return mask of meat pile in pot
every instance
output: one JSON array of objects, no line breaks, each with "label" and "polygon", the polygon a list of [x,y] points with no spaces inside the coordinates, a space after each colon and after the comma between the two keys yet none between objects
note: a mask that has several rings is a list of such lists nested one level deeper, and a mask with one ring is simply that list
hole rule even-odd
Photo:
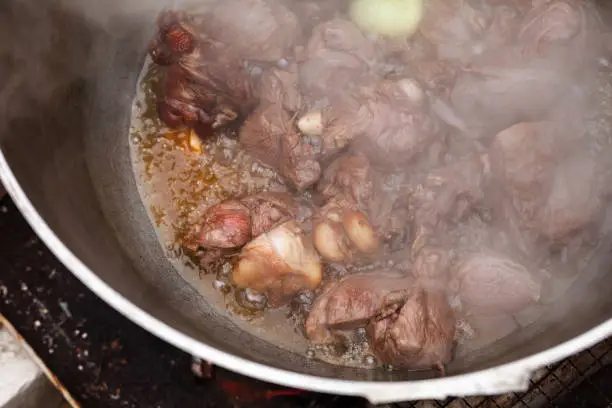
[{"label": "meat pile in pot", "polygon": [[[468,321],[489,315],[510,317],[538,303],[546,280],[596,246],[608,194],[604,153],[590,150],[584,140],[579,112],[587,102],[579,85],[597,55],[598,30],[595,10],[587,3],[571,0],[495,1],[429,0],[419,31],[412,38],[392,39],[367,36],[346,17],[344,1],[286,0],[224,0],[202,10],[166,11],[159,16],[157,33],[150,46],[150,56],[163,72],[157,96],[158,115],[169,128],[193,129],[202,137],[217,137],[216,129],[233,135],[247,154],[275,171],[284,186],[278,191],[231,198],[210,207],[182,244],[206,270],[219,259],[233,259],[232,284],[259,296],[261,308],[277,308],[305,298],[301,308],[305,336],[315,345],[331,345],[361,336],[378,362],[396,367],[421,368],[442,367],[452,359],[454,345]],[[467,228],[477,231],[480,241],[462,239]]]}]

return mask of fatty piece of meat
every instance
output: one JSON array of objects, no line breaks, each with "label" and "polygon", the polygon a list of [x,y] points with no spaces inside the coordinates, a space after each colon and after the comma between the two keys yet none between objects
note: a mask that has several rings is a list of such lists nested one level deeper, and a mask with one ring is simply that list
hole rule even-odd
[{"label": "fatty piece of meat", "polygon": [[365,327],[368,321],[379,313],[385,306],[392,305],[402,300],[405,291],[410,289],[414,282],[412,278],[395,275],[387,275],[383,273],[374,273],[370,274],[352,275],[337,282],[330,283],[316,299],[305,323],[305,331],[309,340],[317,344],[327,344],[336,341],[332,330],[350,328]]},{"label": "fatty piece of meat", "polygon": [[446,295],[440,291],[430,291],[423,289],[417,289],[412,291],[401,309],[395,314],[383,319],[371,321],[366,330],[372,351],[381,362],[397,368],[425,368],[442,367],[451,360],[453,343],[455,332],[455,314],[446,299]]}]

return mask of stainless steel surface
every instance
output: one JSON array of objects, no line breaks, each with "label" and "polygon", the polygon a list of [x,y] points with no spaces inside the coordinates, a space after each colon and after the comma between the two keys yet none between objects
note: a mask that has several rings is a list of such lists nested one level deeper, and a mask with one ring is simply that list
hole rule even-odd
[{"label": "stainless steel surface", "polygon": [[531,371],[594,344],[612,333],[612,298],[600,288],[610,288],[609,256],[601,257],[584,273],[568,294],[568,298],[582,298],[578,303],[562,302],[551,307],[538,322],[468,357],[455,360],[449,367],[446,378],[436,378],[434,372],[421,372],[350,369],[309,360],[278,348],[240,330],[226,319],[219,316],[174,270],[163,254],[136,190],[129,159],[128,132],[131,105],[139,72],[145,57],[145,45],[152,32],[156,7],[143,11],[139,0],[120,1],[125,10],[140,10],[136,13],[83,17],[82,10],[95,9],[97,3],[92,0],[77,2],[79,12],[61,7],[61,2],[39,2],[22,0],[5,2],[1,7],[0,29],[4,37],[12,40],[2,50],[1,61],[13,66],[8,85],[0,95],[4,119],[0,124],[0,175],[8,191],[30,224],[62,262],[99,296],[137,323],[176,346],[216,364],[250,376],[290,386],[342,394],[362,395],[375,402],[477,394],[491,394],[527,388]]}]

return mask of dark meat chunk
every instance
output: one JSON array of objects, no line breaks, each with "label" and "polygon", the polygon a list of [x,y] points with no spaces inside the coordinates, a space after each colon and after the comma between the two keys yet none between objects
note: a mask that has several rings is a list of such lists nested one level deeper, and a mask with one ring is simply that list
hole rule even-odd
[{"label": "dark meat chunk", "polygon": [[292,54],[292,49],[301,36],[300,22],[295,14],[279,0],[226,0],[214,2],[210,10],[206,13],[199,29],[216,40],[225,44],[239,54],[241,58],[256,61],[275,62]]},{"label": "dark meat chunk", "polygon": [[558,63],[564,63],[565,70],[570,66],[578,67],[597,54],[601,46],[601,39],[599,29],[597,13],[593,5],[587,2],[572,0],[544,0],[536,3],[523,20],[518,35],[518,42],[525,46],[525,51],[533,55],[556,59]]},{"label": "dark meat chunk", "polygon": [[317,192],[326,200],[340,195],[357,205],[363,207],[369,199],[373,191],[372,178],[369,161],[365,155],[359,153],[342,155],[332,162],[325,170],[321,179],[317,185]]},{"label": "dark meat chunk", "polygon": [[353,142],[354,148],[366,154],[373,164],[386,168],[394,168],[406,166],[418,155],[426,150],[440,132],[439,124],[434,120],[423,103],[423,91],[413,80],[399,80],[397,81],[383,81],[370,92],[365,99],[359,110],[353,113],[353,127],[346,130],[357,135]]},{"label": "dark meat chunk", "polygon": [[518,200],[533,202],[538,201],[538,197],[544,197],[549,193],[551,177],[556,167],[557,159],[561,152],[560,145],[561,139],[558,135],[556,127],[552,122],[522,122],[504,130],[496,135],[489,151],[492,175],[495,179],[500,181],[507,192]]},{"label": "dark meat chunk", "polygon": [[566,243],[573,237],[591,227],[597,226],[603,209],[602,194],[602,184],[599,178],[597,160],[589,154],[580,152],[565,159],[556,169],[548,197],[546,201],[537,214],[537,228],[540,234],[549,241]]},{"label": "dark meat chunk", "polygon": [[[508,56],[513,50],[505,50],[504,54],[497,58],[491,57],[491,65],[487,62],[464,69],[458,76],[450,97],[451,104],[455,112],[469,125],[470,135],[475,138],[489,138],[505,128],[522,121],[538,120],[551,114],[559,107],[558,101],[564,98],[576,99],[575,89],[571,85],[576,82],[550,61],[541,60],[521,61],[518,57],[514,58]],[[510,60],[498,64],[499,60],[507,59]]]},{"label": "dark meat chunk", "polygon": [[455,59],[464,60],[482,52],[482,41],[490,21],[490,15],[485,8],[475,8],[466,0],[435,0],[426,2],[424,17],[419,27],[420,32],[437,47],[438,59]]},{"label": "dark meat chunk", "polygon": [[483,54],[471,62],[458,77],[451,96],[451,101],[458,114],[467,122],[474,137],[488,137],[518,122],[536,120],[552,115],[564,116],[574,114],[582,108],[581,92],[578,86],[592,75],[594,57],[599,51],[598,31],[594,24],[592,10],[583,2],[553,0],[537,6],[525,17],[513,44]]},{"label": "dark meat chunk", "polygon": [[201,108],[198,99],[198,91],[195,87],[190,85],[187,79],[187,73],[179,66],[173,66],[166,71],[162,80],[160,92],[157,97],[157,110],[160,118],[168,127],[175,128],[185,127],[192,128],[196,127],[198,123],[210,123],[211,119],[210,115]]},{"label": "dark meat chunk", "polygon": [[412,270],[413,275],[418,279],[433,280],[440,280],[445,282],[447,277],[451,259],[451,251],[445,248],[437,247],[432,245],[428,245],[420,250],[416,256]]},{"label": "dark meat chunk", "polygon": [[184,14],[171,11],[160,12],[157,22],[158,32],[149,45],[149,53],[153,61],[159,65],[166,66],[178,62],[183,55],[188,54],[193,51],[196,42],[193,36],[188,29],[181,24],[181,20],[185,19]]},{"label": "dark meat chunk", "polygon": [[412,195],[411,200],[414,209],[414,222],[416,231],[421,227],[446,229],[449,225],[453,225],[464,219],[483,198],[484,170],[484,164],[481,157],[476,152],[455,160],[444,166],[430,172],[423,184],[424,188],[417,191]]},{"label": "dark meat chunk", "polygon": [[316,158],[316,151],[315,146],[311,145],[308,139],[301,137],[293,127],[289,115],[280,104],[267,104],[262,106],[249,116],[240,131],[240,143],[248,153],[265,165],[277,169],[281,175],[294,187],[299,191],[303,191],[314,184],[320,177],[320,166]]},{"label": "dark meat chunk", "polygon": [[534,279],[529,271],[522,265],[502,255],[481,253],[469,256],[459,264],[455,273],[462,303],[469,307],[477,308],[483,312],[491,313],[506,312],[511,313],[519,311],[534,302],[538,301],[540,296],[540,284]]},{"label": "dark meat chunk", "polygon": [[306,54],[308,58],[313,58],[319,55],[319,51],[326,49],[336,51],[345,52],[354,56],[365,62],[372,61],[375,57],[375,53],[374,44],[366,38],[360,29],[354,24],[347,20],[337,18],[318,25],[314,30],[306,48]]},{"label": "dark meat chunk", "polygon": [[360,82],[368,72],[367,64],[359,58],[351,54],[345,52],[326,49],[321,49],[316,52],[316,54],[300,64],[300,88],[309,105],[314,105],[327,98],[340,97],[354,88],[354,84]]},{"label": "dark meat chunk", "polygon": [[273,168],[277,168],[279,164],[282,150],[282,142],[286,134],[292,131],[289,116],[284,110],[280,104],[263,104],[248,117],[240,130],[239,137],[240,143],[245,150],[256,159],[265,165]]},{"label": "dark meat chunk", "polygon": [[367,333],[373,352],[382,363],[391,365],[395,367],[416,368],[427,368],[438,367],[443,370],[443,365],[451,360],[453,343],[455,332],[455,316],[446,299],[446,295],[440,291],[428,291],[417,287],[411,291],[402,307],[395,313],[385,318],[372,320],[367,328]]},{"label": "dark meat chunk", "polygon": [[319,161],[317,159],[317,147],[316,143],[312,143],[312,139],[302,137],[297,131],[293,130],[285,134],[283,141],[279,169],[281,174],[294,186],[297,191],[304,191],[314,185],[319,179],[321,175],[321,169]]},{"label": "dark meat chunk", "polygon": [[303,24],[306,37],[310,38],[313,28],[324,22],[334,19],[334,17],[346,8],[346,0],[298,0],[293,2],[292,7],[295,13],[299,17]]},{"label": "dark meat chunk", "polygon": [[345,278],[337,282],[330,283],[316,299],[305,324],[306,335],[313,342],[319,344],[333,343],[336,339],[332,330],[344,330],[365,327],[368,321],[380,313],[387,306],[397,308],[398,302],[403,305],[404,292],[412,287],[414,282],[412,278],[386,272],[382,273],[354,275]]},{"label": "dark meat chunk", "polygon": [[240,248],[248,242],[252,237],[256,237],[272,229],[278,225],[295,217],[298,212],[298,205],[291,195],[283,193],[261,193],[242,198],[226,200],[210,207],[204,214],[202,220],[194,238],[187,240],[184,246],[194,251],[200,248],[210,248],[225,249]]},{"label": "dark meat chunk", "polygon": [[248,242],[252,237],[251,218],[250,211],[244,204],[237,200],[227,200],[209,208],[204,215],[201,225],[199,236],[198,246],[206,248],[239,248]]},{"label": "dark meat chunk", "polygon": [[248,196],[240,200],[249,210],[251,215],[251,226],[252,236],[255,237],[272,229],[279,224],[297,216],[299,211],[298,204],[290,194],[284,193],[265,192],[254,195]]},{"label": "dark meat chunk", "polygon": [[354,84],[360,82],[368,72],[368,62],[374,58],[374,49],[373,45],[352,22],[341,19],[335,19],[321,24],[315,28],[306,48],[304,57],[305,61],[300,66],[300,87],[310,104],[315,103],[319,100],[344,95],[352,88]]},{"label": "dark meat chunk", "polygon": [[[157,96],[160,116],[169,127],[192,126],[196,123],[207,125],[213,128],[218,128],[245,116],[252,110],[256,102],[254,95],[252,80],[237,55],[233,54],[230,49],[205,37],[195,37],[192,33],[191,21],[186,19],[174,24],[181,30],[181,39],[176,41],[189,42],[189,46],[173,45],[181,49],[180,53],[173,51],[171,65],[164,74],[160,91]],[[167,52],[153,45],[151,51],[154,59],[168,59],[160,56]],[[160,35],[166,35],[162,26]],[[178,20],[180,14],[174,14]]]},{"label": "dark meat chunk", "polygon": [[259,91],[259,95],[262,101],[275,104],[280,102],[286,110],[290,112],[295,112],[301,109],[302,103],[302,98],[299,89],[299,76],[297,66],[293,65],[286,70],[275,68],[271,68],[264,71],[260,79]]},{"label": "dark meat chunk", "polygon": [[288,303],[299,291],[312,290],[318,286],[322,278],[322,268],[317,254],[310,241],[295,221],[289,221],[261,235],[246,245],[241,252],[238,262],[232,273],[232,281],[240,288],[249,288],[267,296],[268,305],[275,307]]}]

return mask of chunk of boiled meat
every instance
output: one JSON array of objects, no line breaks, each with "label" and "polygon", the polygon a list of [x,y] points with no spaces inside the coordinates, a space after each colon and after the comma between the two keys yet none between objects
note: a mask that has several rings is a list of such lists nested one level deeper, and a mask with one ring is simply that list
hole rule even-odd
[{"label": "chunk of boiled meat", "polygon": [[240,201],[249,209],[251,217],[251,228],[252,236],[255,237],[272,229],[279,224],[293,218],[298,214],[299,208],[298,204],[291,195],[286,193],[265,192],[242,198]]},{"label": "chunk of boiled meat", "polygon": [[244,204],[237,200],[227,200],[211,207],[205,213],[203,217],[199,233],[198,246],[209,248],[237,248],[242,246],[250,240],[252,235],[251,220],[250,210]]},{"label": "chunk of boiled meat", "polygon": [[276,169],[279,163],[282,149],[282,141],[286,133],[291,132],[290,117],[280,104],[276,103],[274,104],[263,104],[248,117],[240,130],[239,137],[241,146],[251,155],[260,162],[265,165]]},{"label": "chunk of boiled meat", "polygon": [[312,290],[318,286],[322,278],[322,268],[319,258],[310,241],[295,221],[289,221],[261,235],[249,243],[242,249],[237,263],[232,273],[232,281],[238,288],[249,288],[255,291],[266,295],[270,306],[275,307],[285,304],[294,296],[301,291]]},{"label": "chunk of boiled meat", "polygon": [[242,58],[255,61],[275,62],[292,54],[292,49],[302,35],[300,22],[295,14],[280,0],[225,0],[216,2],[202,15],[204,16],[200,29],[212,38],[227,45],[236,51]]},{"label": "chunk of boiled meat", "polygon": [[243,247],[252,237],[256,237],[272,229],[279,224],[295,217],[298,211],[298,205],[290,194],[267,192],[244,197],[243,198],[226,200],[210,207],[204,213],[195,237],[184,245],[194,250],[198,248],[208,248],[229,249]]},{"label": "chunk of boiled meat", "polygon": [[299,73],[300,89],[309,105],[314,105],[327,98],[331,98],[343,95],[354,88],[354,84],[359,82],[364,78],[368,71],[367,64],[359,58],[351,54],[346,52],[327,49],[320,49],[315,54],[299,65]]},{"label": "chunk of boiled meat", "polygon": [[166,125],[172,128],[186,127],[193,128],[200,122],[210,122],[211,118],[209,114],[202,109],[199,104],[197,90],[188,83],[186,72],[178,66],[173,66],[165,72],[157,98],[156,106],[159,117]]},{"label": "chunk of boiled meat", "polygon": [[297,191],[304,191],[314,185],[319,179],[321,175],[321,166],[317,159],[317,147],[316,143],[312,143],[312,139],[304,138],[297,131],[293,130],[290,132],[286,133],[283,141],[279,167],[280,173],[286,179],[294,186]]},{"label": "chunk of boiled meat", "polygon": [[193,36],[186,27],[183,26],[182,21],[186,18],[184,14],[173,11],[164,11],[158,16],[157,23],[158,30],[156,34],[149,44],[149,53],[152,59],[156,64],[164,66],[170,65],[177,62],[182,56],[191,52],[195,46],[195,40]]},{"label": "chunk of boiled meat", "polygon": [[248,117],[240,131],[239,137],[240,143],[246,151],[263,164],[278,170],[282,177],[300,192],[314,184],[320,177],[320,165],[316,159],[317,152],[315,148],[306,138],[302,138],[292,126],[291,118],[279,103],[262,105]]},{"label": "chunk of boiled meat", "polygon": [[325,49],[329,50],[345,52],[354,56],[365,62],[372,61],[375,57],[374,43],[367,39],[361,30],[355,24],[350,21],[339,18],[336,18],[325,22],[315,27],[306,48],[306,54],[307,58],[314,58],[318,56],[320,51]]},{"label": "chunk of boiled meat", "polygon": [[302,22],[304,27],[305,34],[310,34],[315,27],[324,22],[334,19],[335,16],[346,8],[346,4],[345,0],[298,0],[300,1],[293,1],[292,8],[297,16],[298,15]]},{"label": "chunk of boiled meat", "polygon": [[421,227],[444,229],[448,226],[453,225],[464,219],[483,198],[484,170],[484,164],[480,156],[476,153],[471,153],[440,168],[432,170],[427,176],[423,184],[425,188],[418,190],[411,198],[414,208],[414,223],[417,229]]},{"label": "chunk of boiled meat", "polygon": [[577,108],[579,96],[575,87],[575,80],[551,61],[537,59],[525,60],[518,56],[511,56],[519,51],[508,49],[487,57],[487,61],[477,61],[458,75],[450,97],[451,104],[455,112],[469,126],[469,135],[474,138],[490,138],[502,130],[522,121],[533,121],[554,114],[572,104]]},{"label": "chunk of boiled meat", "polygon": [[445,248],[428,245],[420,250],[416,256],[412,270],[412,274],[417,278],[428,280],[439,280],[442,282],[446,282],[451,259],[451,252]]},{"label": "chunk of boiled meat", "polygon": [[601,42],[599,22],[595,8],[587,2],[572,0],[552,0],[538,2],[527,14],[523,20],[516,40],[524,46],[526,52],[546,58],[553,58],[566,69],[571,66],[575,68],[584,65],[598,53],[601,48]]},{"label": "chunk of boiled meat", "polygon": [[413,368],[428,368],[437,367],[441,368],[451,360],[456,321],[454,313],[446,299],[446,295],[440,291],[430,291],[417,287],[411,291],[402,307],[394,314],[379,320],[373,319],[366,329],[371,348],[376,357],[383,363],[394,367]]},{"label": "chunk of boiled meat", "polygon": [[272,104],[281,103],[287,111],[294,112],[300,110],[302,103],[302,98],[299,89],[299,76],[297,66],[293,65],[286,70],[275,68],[271,68],[264,71],[260,79],[259,90],[259,95],[261,100]]},{"label": "chunk of boiled meat", "polygon": [[578,153],[562,161],[556,170],[550,191],[545,203],[539,210],[537,223],[539,232],[547,239],[558,242],[565,242],[588,227],[598,224],[599,217],[603,209],[601,180],[599,179],[597,161],[587,153]]},{"label": "chunk of boiled meat", "polygon": [[251,78],[244,68],[241,61],[227,49],[221,47],[217,44],[202,40],[198,40],[190,51],[181,55],[177,63],[173,64],[163,73],[161,92],[157,95],[159,115],[169,126],[192,125],[197,122],[216,128],[223,126],[247,115],[254,107],[256,102]]},{"label": "chunk of boiled meat", "polygon": [[505,312],[511,313],[519,311],[534,302],[538,301],[540,296],[540,285],[532,276],[526,267],[502,255],[480,253],[471,255],[458,265],[455,274],[458,284],[460,297],[463,304],[488,313]]},{"label": "chunk of boiled meat", "polygon": [[340,195],[357,205],[362,207],[366,203],[373,191],[373,183],[369,161],[365,155],[360,153],[347,153],[334,160],[325,170],[321,179],[317,185],[317,192],[326,200]]},{"label": "chunk of boiled meat", "polygon": [[547,195],[550,188],[550,184],[561,150],[562,135],[558,131],[557,127],[551,122],[521,122],[502,131],[497,134],[489,150],[489,155],[492,175],[516,201],[539,202]]},{"label": "chunk of boiled meat", "polygon": [[349,276],[339,281],[328,284],[314,302],[305,324],[306,336],[315,344],[327,344],[335,342],[334,330],[340,330],[353,329],[366,326],[367,322],[381,312],[385,307],[395,305],[396,309],[398,301],[403,304],[404,292],[412,287],[414,279],[388,272],[356,275]]},{"label": "chunk of boiled meat", "polygon": [[424,17],[420,24],[419,29],[423,36],[436,46],[439,59],[450,59],[467,60],[473,55],[481,53],[482,41],[491,18],[484,9],[473,7],[468,0],[433,0],[426,2]]},{"label": "chunk of boiled meat", "polygon": [[355,150],[360,151],[367,155],[372,163],[382,168],[395,168],[404,166],[409,163],[418,155],[426,150],[439,133],[440,129],[437,123],[422,104],[422,90],[416,86],[413,80],[399,80],[397,81],[382,81],[364,100],[360,109],[353,114],[354,123],[361,128],[349,130],[357,134],[352,144]]}]

